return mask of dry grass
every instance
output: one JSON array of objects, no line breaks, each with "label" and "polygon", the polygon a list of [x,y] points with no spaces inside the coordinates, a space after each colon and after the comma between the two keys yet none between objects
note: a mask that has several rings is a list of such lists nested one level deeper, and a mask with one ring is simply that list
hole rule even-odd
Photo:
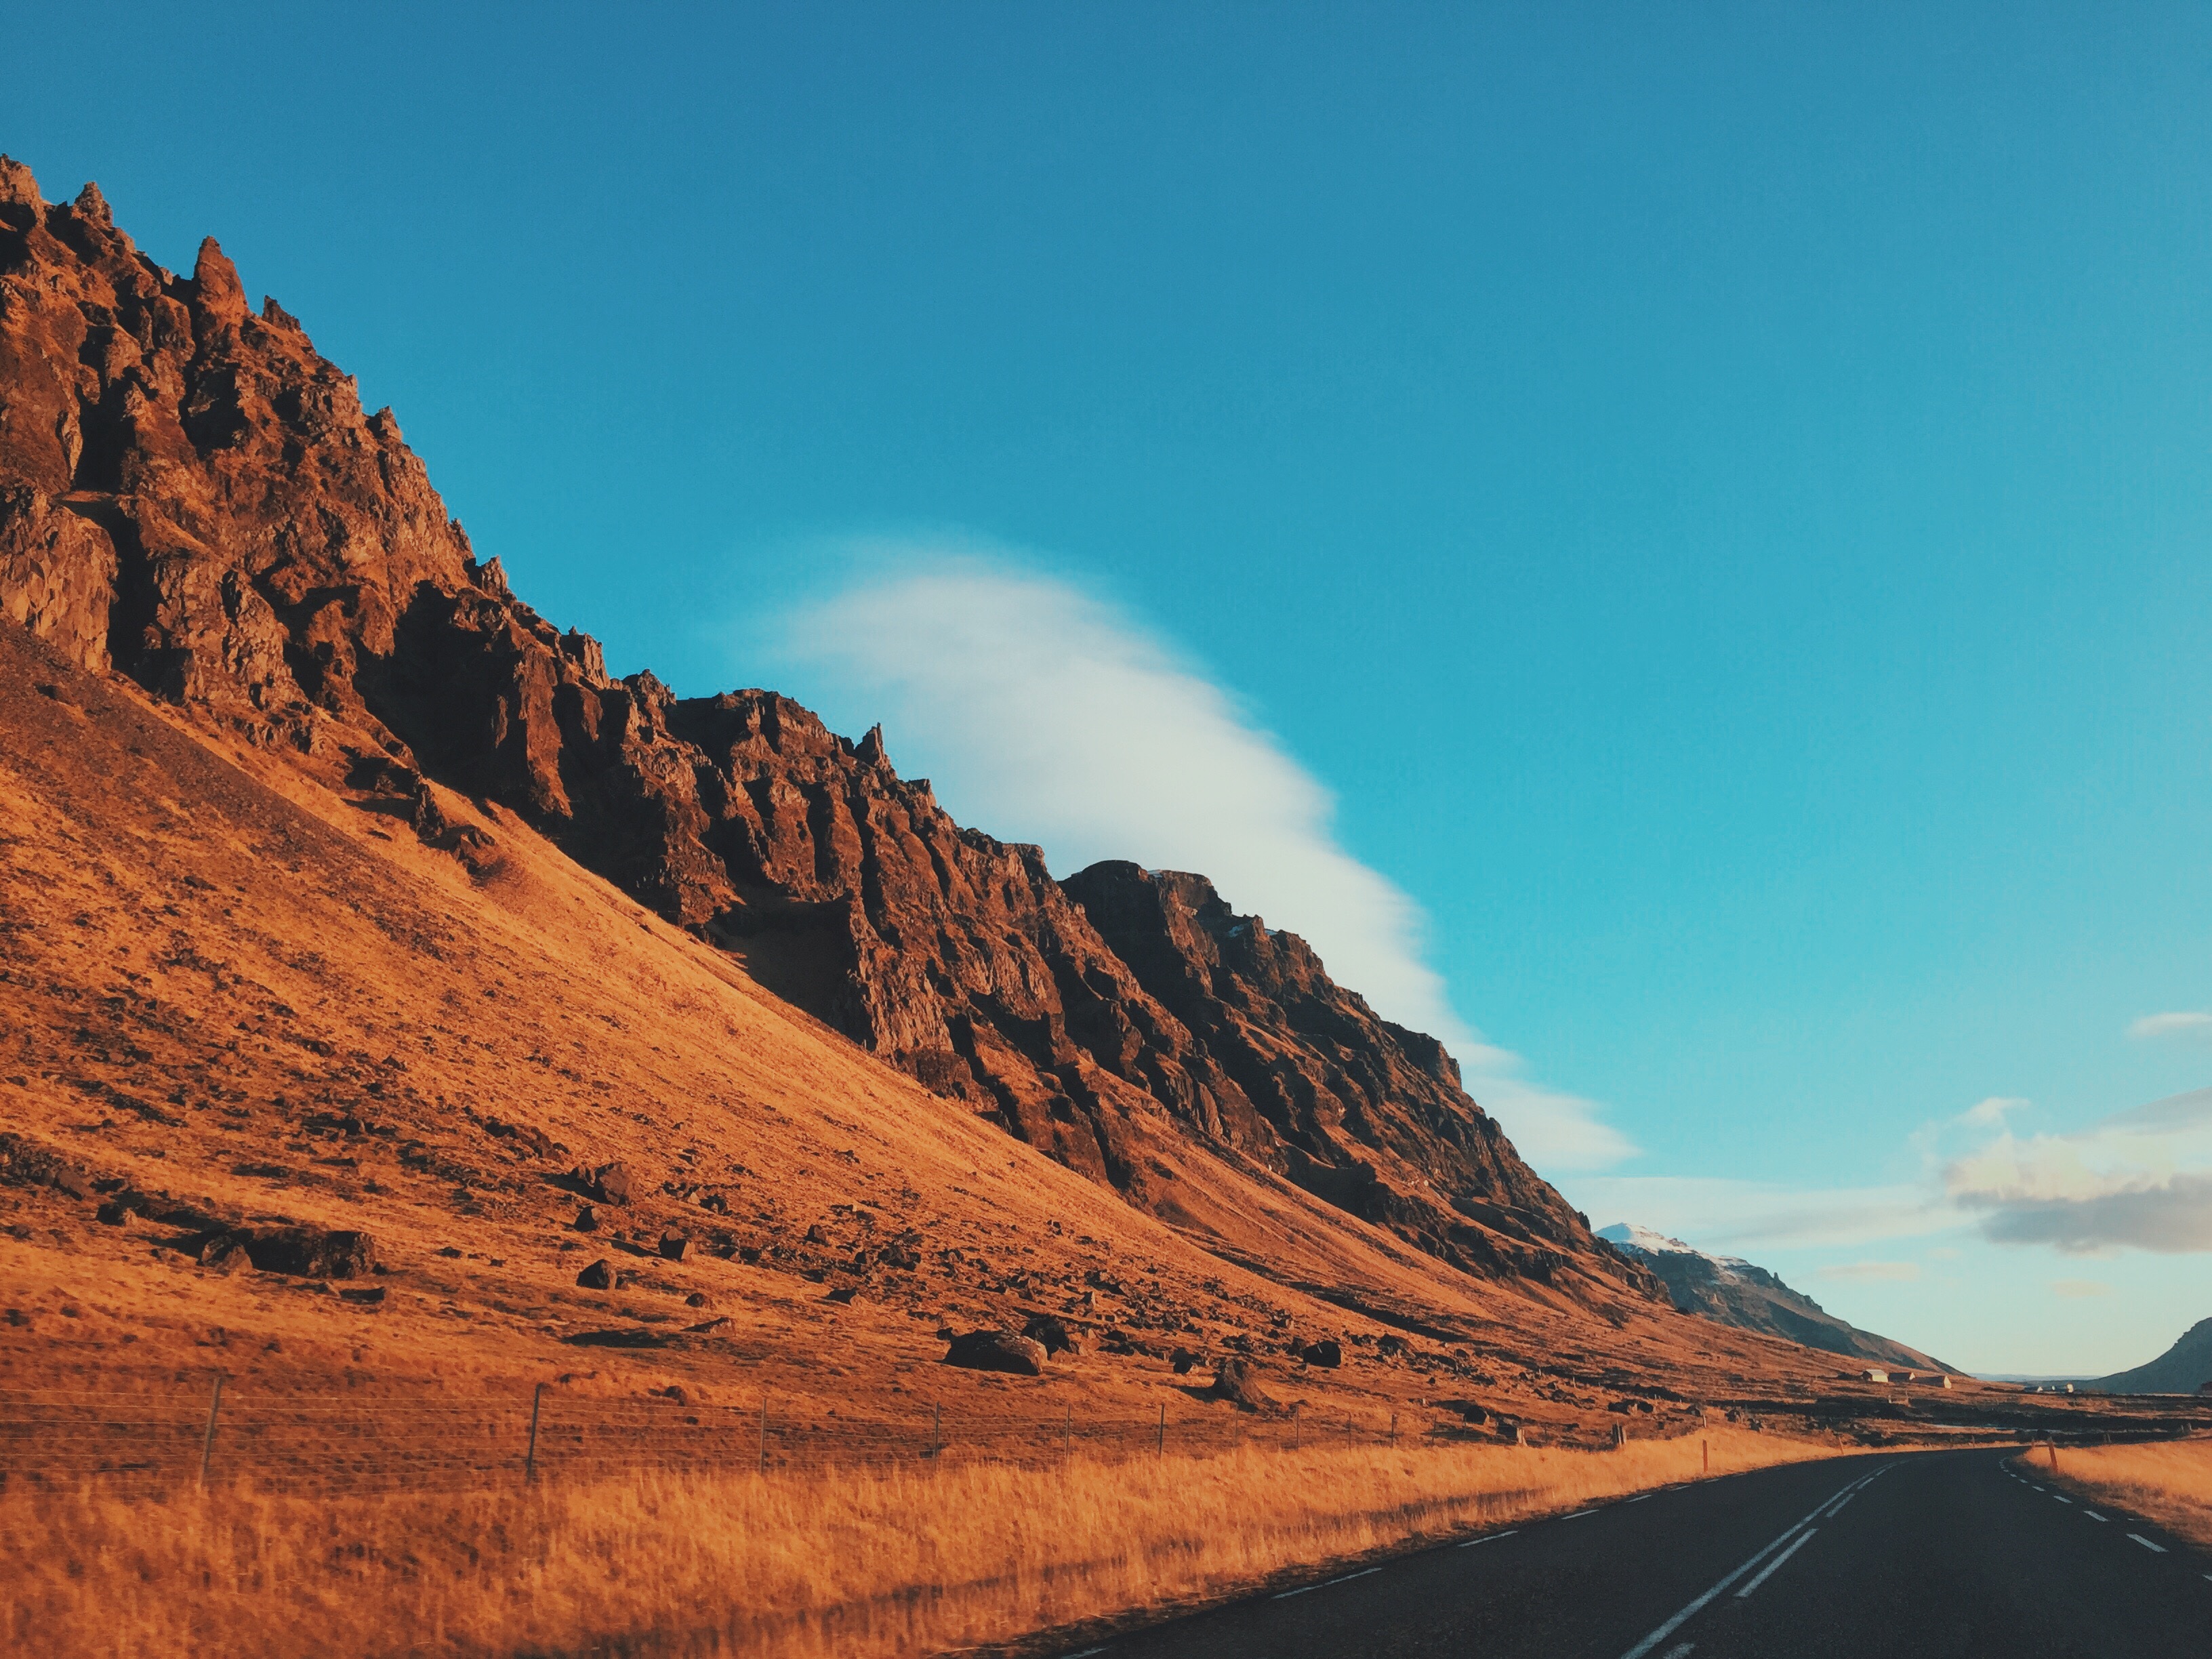
[{"label": "dry grass", "polygon": [[[1047,1626],[1217,1595],[1284,1572],[1694,1477],[1701,1471],[1698,1439],[1635,1443],[1618,1453],[1509,1448],[1249,1449],[1206,1457],[1076,1464],[1048,1473],[996,1464],[846,1472],[805,1479],[648,1477],[530,1493],[319,1500],[228,1492],[155,1503],[12,1492],[0,1503],[0,1648],[67,1659],[222,1652],[227,1656],[567,1653],[893,1656],[1006,1640]],[[1834,1454],[1819,1443],[1722,1428],[1710,1436],[1714,1474]]]},{"label": "dry grass", "polygon": [[[2212,1438],[2061,1449],[2057,1455],[2057,1479],[2063,1484],[2156,1522],[2180,1536],[2212,1548]],[[2038,1449],[2028,1459],[2039,1475],[2050,1474],[2049,1452]]]}]

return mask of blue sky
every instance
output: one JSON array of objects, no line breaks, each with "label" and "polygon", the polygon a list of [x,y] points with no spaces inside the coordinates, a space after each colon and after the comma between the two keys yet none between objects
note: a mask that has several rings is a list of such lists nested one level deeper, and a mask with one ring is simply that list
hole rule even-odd
[{"label": "blue sky", "polygon": [[[854,730],[884,718],[894,755],[969,819],[1054,854],[1204,853],[1225,889],[1455,1035],[1484,1097],[1597,1223],[1633,1218],[1767,1262],[1844,1316],[1985,1370],[2100,1370],[2145,1360],[2212,1307],[2196,1116],[2114,1117],[2212,1082],[2206,1024],[2136,1022],[2212,1007],[2212,655],[2203,645],[2212,581],[2212,13],[2197,7],[945,6],[210,9],[188,30],[168,10],[8,6],[12,77],[0,139],[58,197],[94,178],[144,247],[180,268],[209,232],[400,421],[456,513],[538,608],[690,692],[772,682]],[[957,615],[1063,641],[1109,709],[1051,697]],[[1050,736],[1081,763],[1008,768]],[[1139,775],[1132,734],[1183,769]],[[2127,1207],[2137,1198],[2185,1212],[2163,1232]]]}]

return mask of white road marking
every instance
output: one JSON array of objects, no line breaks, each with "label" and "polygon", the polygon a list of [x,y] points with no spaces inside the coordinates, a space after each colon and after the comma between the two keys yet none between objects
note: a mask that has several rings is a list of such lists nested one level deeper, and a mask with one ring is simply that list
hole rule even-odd
[{"label": "white road marking", "polygon": [[2140,1535],[2130,1533],[2127,1534],[2133,1541],[2154,1553],[2166,1553],[2164,1547]]},{"label": "white road marking", "polygon": [[1340,1583],[1382,1571],[1379,1565],[1320,1583],[1276,1594],[1272,1599],[1285,1599],[1322,1588]]},{"label": "white road marking", "polygon": [[1800,1548],[1817,1534],[1817,1528],[1808,1528],[1799,1536],[1795,1542],[1776,1557],[1754,1577],[1736,1593],[1736,1599],[1747,1598],[1757,1589]]},{"label": "white road marking", "polygon": [[1686,1641],[1668,1650],[1662,1659],[1685,1659],[1693,1650],[1694,1644]]},{"label": "white road marking", "polygon": [[1595,1509],[1588,1509],[1575,1512],[1558,1517],[1561,1520],[1565,1520],[1583,1517],[1595,1512]]},{"label": "white road marking", "polygon": [[1516,1534],[1518,1529],[1515,1528],[1467,1540],[1458,1547],[1470,1547]]},{"label": "white road marking", "polygon": [[2070,1499],[2060,1494],[2052,1494],[2057,1501],[2065,1504],[2071,1503]]},{"label": "white road marking", "polygon": [[[1670,1618],[1623,1656],[1623,1659],[1643,1659],[1668,1637],[1775,1550],[1816,1518],[1831,1500],[1824,1500],[1802,1519],[1784,1531],[1726,1577]],[[1881,1469],[1844,1489],[1847,1492],[1860,1490],[1886,1470]]]},{"label": "white road marking", "polygon": [[2094,1511],[2084,1509],[2081,1513],[2088,1518],[2101,1522],[2106,1522],[2107,1518]]},{"label": "white road marking", "polygon": [[[1644,1501],[1655,1494],[1649,1492],[1644,1492],[1625,1501],[1631,1503]],[[1689,1644],[1685,1644],[1681,1651],[1686,1651]],[[1672,1659],[1670,1655],[1668,1659]]]},{"label": "white road marking", "polygon": [[1073,1655],[1067,1656],[1066,1659],[1091,1659],[1091,1656],[1108,1651],[1106,1646],[1099,1646],[1082,1650]]}]

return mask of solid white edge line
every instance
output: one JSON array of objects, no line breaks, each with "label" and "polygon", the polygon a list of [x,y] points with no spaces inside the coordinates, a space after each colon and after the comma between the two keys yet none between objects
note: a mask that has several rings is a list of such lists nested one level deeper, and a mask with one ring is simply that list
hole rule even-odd
[{"label": "solid white edge line", "polygon": [[[1625,1654],[1621,1659],[1643,1659],[1650,1652],[1790,1537],[1814,1520],[1830,1500],[1824,1500],[1803,1519],[1787,1528],[1730,1573],[1672,1617]],[[1883,1470],[1879,1470],[1845,1489],[1853,1492],[1872,1481]]]},{"label": "solid white edge line", "polygon": [[1817,1528],[1807,1528],[1788,1548],[1777,1556],[1753,1578],[1736,1593],[1736,1599],[1747,1598],[1757,1589],[1800,1548],[1817,1534]]},{"label": "solid white edge line", "polygon": [[1630,1498],[1625,1501],[1631,1503],[1644,1501],[1655,1494],[1646,1492]]},{"label": "solid white edge line", "polygon": [[2167,1553],[2164,1547],[2138,1534],[2130,1533],[2126,1535],[2144,1547],[2154,1553]]},{"label": "solid white edge line", "polygon": [[1473,1547],[1516,1534],[1519,1529],[1513,1528],[1467,1540],[1457,1547],[1463,1548]]},{"label": "solid white edge line", "polygon": [[1378,1565],[1319,1583],[1275,1594],[1271,1599],[1285,1599],[1316,1589],[1343,1583],[1382,1571]]},{"label": "solid white edge line", "polygon": [[1583,1517],[1595,1512],[1594,1509],[1586,1510],[1574,1512],[1557,1517],[1561,1521]]}]

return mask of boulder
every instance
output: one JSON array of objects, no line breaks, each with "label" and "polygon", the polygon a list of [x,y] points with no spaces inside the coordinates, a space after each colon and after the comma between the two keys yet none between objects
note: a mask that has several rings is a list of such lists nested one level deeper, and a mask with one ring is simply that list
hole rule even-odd
[{"label": "boulder", "polygon": [[616,1273],[608,1260],[601,1259],[592,1262],[579,1273],[575,1283],[580,1287],[603,1291],[612,1290],[616,1284]]},{"label": "boulder", "polygon": [[201,1267],[210,1271],[228,1273],[242,1267],[251,1269],[252,1263],[244,1239],[235,1233],[224,1232],[213,1235],[202,1243],[198,1254],[198,1260]]},{"label": "boulder", "polygon": [[685,1261],[692,1247],[692,1242],[689,1237],[674,1231],[663,1234],[658,1244],[658,1253],[664,1259],[676,1262]]},{"label": "boulder", "polygon": [[1340,1366],[1342,1360],[1341,1345],[1334,1339],[1323,1339],[1301,1347],[1300,1357],[1310,1366],[1334,1369]]},{"label": "boulder", "polygon": [[1242,1409],[1265,1412],[1274,1410],[1275,1403],[1261,1385],[1258,1370],[1249,1361],[1240,1358],[1224,1358],[1216,1364],[1214,1377],[1206,1394],[1208,1398],[1224,1401]]},{"label": "boulder", "polygon": [[1187,1376],[1199,1362],[1200,1356],[1188,1348],[1177,1346],[1170,1355],[1170,1363],[1175,1374],[1178,1376]]},{"label": "boulder", "polygon": [[103,1224],[127,1228],[135,1224],[138,1218],[138,1212],[119,1199],[113,1199],[101,1205],[96,1213],[96,1219]]},{"label": "boulder", "polygon": [[259,1270],[323,1279],[349,1279],[365,1275],[374,1267],[375,1253],[373,1238],[365,1231],[301,1225],[253,1230],[240,1235],[253,1266]]},{"label": "boulder", "polygon": [[1024,1325],[1022,1334],[1042,1346],[1048,1355],[1079,1352],[1079,1343],[1062,1320],[1048,1316],[1032,1316]]},{"label": "boulder", "polygon": [[1004,1331],[986,1329],[969,1332],[953,1338],[942,1363],[963,1368],[1030,1376],[1042,1376],[1048,1355],[1042,1345],[1030,1338]]},{"label": "boulder", "polygon": [[1474,1402],[1467,1402],[1462,1406],[1462,1421],[1470,1425],[1480,1425],[1488,1421],[1491,1414],[1483,1406]]},{"label": "boulder", "polygon": [[574,1230],[587,1234],[598,1231],[601,1224],[596,1211],[592,1206],[586,1205],[580,1207],[573,1223]]},{"label": "boulder", "polygon": [[592,1168],[580,1167],[571,1172],[571,1181],[577,1189],[595,1202],[626,1206],[631,1200],[634,1177],[631,1171],[619,1160]]}]

